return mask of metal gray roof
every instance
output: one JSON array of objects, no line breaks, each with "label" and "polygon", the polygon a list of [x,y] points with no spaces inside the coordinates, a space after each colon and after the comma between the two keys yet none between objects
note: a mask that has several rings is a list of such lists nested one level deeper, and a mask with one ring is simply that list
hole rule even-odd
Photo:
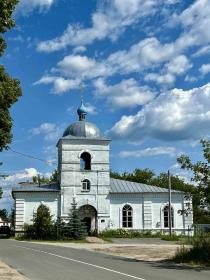
[{"label": "metal gray roof", "polygon": [[22,186],[14,187],[12,190],[12,192],[58,192],[59,190],[59,186],[56,184],[48,184],[44,185],[34,185]]},{"label": "metal gray roof", "polygon": [[[168,189],[150,185],[123,180],[111,178],[110,181],[111,179],[110,186],[111,184],[110,193],[167,193],[168,191]],[[176,190],[172,190],[173,193],[181,193],[181,192]]]},{"label": "metal gray roof", "polygon": [[96,125],[92,123],[88,122],[84,120],[80,120],[72,124],[67,127],[63,134],[63,137],[65,137],[69,135],[79,137],[97,138],[101,137],[100,136],[100,132]]}]

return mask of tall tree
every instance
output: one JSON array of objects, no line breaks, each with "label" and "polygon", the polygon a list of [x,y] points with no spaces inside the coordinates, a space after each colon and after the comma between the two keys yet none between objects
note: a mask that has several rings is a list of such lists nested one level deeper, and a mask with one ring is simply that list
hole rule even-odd
[{"label": "tall tree", "polygon": [[202,146],[203,152],[203,161],[198,161],[194,163],[191,160],[189,156],[185,155],[181,155],[177,160],[179,164],[180,164],[182,169],[185,169],[192,172],[193,174],[192,178],[191,180],[195,182],[196,186],[196,202],[199,209],[204,209],[208,214],[210,218],[210,163],[210,140],[201,140],[200,142]]},{"label": "tall tree", "polygon": [[[8,147],[12,140],[12,135],[11,131],[12,125],[12,119],[9,110],[11,107],[18,99],[22,94],[19,80],[10,77],[3,66],[4,65],[0,65],[0,105],[1,103],[0,110],[0,151]],[[18,0],[1,0],[0,3],[0,57],[3,55],[4,51],[7,46],[6,42],[3,36],[4,33],[16,25],[12,17],[12,13],[13,13],[18,2]]]},{"label": "tall tree", "polygon": [[8,213],[6,209],[0,209],[0,216],[3,221],[7,222],[8,220]]},{"label": "tall tree", "polygon": [[72,239],[81,240],[79,239],[84,239],[87,235],[87,231],[85,223],[82,221],[79,215],[79,212],[77,208],[77,204],[75,200],[75,198],[73,198],[73,202],[71,204],[72,208],[69,216],[70,220],[68,224],[69,236]]},{"label": "tall tree", "polygon": [[50,239],[52,234],[52,228],[53,224],[52,220],[52,216],[49,209],[46,205],[42,204],[37,208],[37,212],[34,214],[33,221],[33,228],[35,235],[36,238],[39,239]]}]

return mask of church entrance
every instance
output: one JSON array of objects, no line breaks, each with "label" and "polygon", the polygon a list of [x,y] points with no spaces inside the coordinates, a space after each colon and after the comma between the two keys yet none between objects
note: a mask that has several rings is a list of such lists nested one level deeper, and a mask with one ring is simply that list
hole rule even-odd
[{"label": "church entrance", "polygon": [[88,234],[90,234],[91,230],[91,218],[90,217],[86,217],[82,220],[85,224],[87,229]]},{"label": "church entrance", "polygon": [[89,205],[84,205],[79,208],[79,213],[80,217],[86,225],[88,233],[90,233],[92,231],[96,230],[97,226],[97,212],[95,208],[93,206]]}]

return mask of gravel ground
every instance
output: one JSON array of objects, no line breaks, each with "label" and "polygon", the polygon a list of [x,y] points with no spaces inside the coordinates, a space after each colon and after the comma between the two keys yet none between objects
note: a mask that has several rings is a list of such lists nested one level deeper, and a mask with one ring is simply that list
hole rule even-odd
[{"label": "gravel ground", "polygon": [[30,280],[24,276],[20,274],[14,269],[10,267],[4,263],[0,261],[0,280]]},{"label": "gravel ground", "polygon": [[[144,243],[144,239],[138,240],[134,243],[134,239],[129,243],[129,241],[120,239],[115,243],[106,243],[100,241],[95,238],[91,240],[90,238],[89,242],[96,242],[94,243],[78,243],[56,242],[34,242],[36,243],[52,245],[65,247],[67,248],[82,249],[93,251],[98,251],[106,254],[130,258],[147,261],[158,261],[165,260],[171,258],[175,254],[176,250],[182,246],[177,244],[174,242],[170,242],[159,240],[155,240],[153,237],[149,242],[148,238]],[[118,243],[121,240],[121,243]]]}]

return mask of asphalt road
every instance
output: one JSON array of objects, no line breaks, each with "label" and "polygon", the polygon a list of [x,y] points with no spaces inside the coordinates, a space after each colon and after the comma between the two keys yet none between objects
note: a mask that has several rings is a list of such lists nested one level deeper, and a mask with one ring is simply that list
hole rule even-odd
[{"label": "asphalt road", "polygon": [[0,259],[4,262],[13,267],[32,280],[115,280],[128,280],[132,279],[143,280],[183,280],[205,280],[210,279],[210,270],[207,270],[192,268],[165,263],[145,262],[117,257],[109,256],[104,254],[69,248],[59,247],[51,245],[35,244],[10,240],[0,240]]}]

